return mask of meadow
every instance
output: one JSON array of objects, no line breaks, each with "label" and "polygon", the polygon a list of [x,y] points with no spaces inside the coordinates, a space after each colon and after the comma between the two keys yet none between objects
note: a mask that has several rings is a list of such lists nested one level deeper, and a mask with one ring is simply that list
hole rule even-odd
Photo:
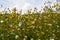
[{"label": "meadow", "polygon": [[[58,13],[54,11],[53,11],[49,8],[45,7],[44,11],[45,9],[45,11],[41,13],[42,12],[37,12],[35,7],[34,13],[33,11],[31,14],[31,11],[28,11],[27,14],[23,14],[23,15],[20,13],[16,12],[16,10],[14,9],[11,14],[10,14],[6,12],[4,13],[6,14],[2,14],[2,12],[0,12],[0,40],[60,40],[60,13]],[[60,10],[59,7],[58,9]],[[56,6],[55,5],[55,7],[56,7]],[[48,9],[48,10],[47,11],[47,9]]]}]

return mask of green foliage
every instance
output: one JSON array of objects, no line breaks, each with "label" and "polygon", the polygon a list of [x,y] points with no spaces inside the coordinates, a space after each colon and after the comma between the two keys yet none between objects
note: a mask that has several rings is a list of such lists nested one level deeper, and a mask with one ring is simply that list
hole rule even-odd
[{"label": "green foliage", "polygon": [[[26,37],[25,36],[27,37],[26,40],[30,40],[32,38],[35,40],[41,39],[42,40],[50,40],[48,39],[52,38],[56,40],[60,40],[60,17],[59,19],[60,15],[60,14],[54,13],[45,13],[41,14],[37,13],[35,14],[29,14],[19,15],[16,17],[17,16],[13,17],[12,18],[12,13],[11,15],[9,14],[4,15],[6,14],[4,14],[1,16],[0,21],[0,39],[3,40],[22,40]],[[17,14],[16,13],[16,15],[17,15]]]},{"label": "green foliage", "polygon": [[[0,40],[60,40],[60,14],[51,9],[52,8],[45,7],[45,11],[41,13],[39,11],[38,13],[36,7],[35,10],[33,13],[32,11],[32,14],[30,14],[31,12],[28,12],[28,14],[22,14],[24,15],[18,14],[17,15],[16,8],[15,8],[11,14],[5,14],[7,13],[3,14],[0,12]],[[37,12],[35,13],[34,14],[35,11]]]}]

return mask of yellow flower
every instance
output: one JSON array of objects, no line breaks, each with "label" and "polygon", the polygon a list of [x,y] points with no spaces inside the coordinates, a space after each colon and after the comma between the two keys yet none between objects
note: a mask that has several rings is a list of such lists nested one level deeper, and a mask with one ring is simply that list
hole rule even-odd
[{"label": "yellow flower", "polygon": [[16,26],[16,31],[18,28],[18,26]]},{"label": "yellow flower", "polygon": [[15,31],[13,28],[12,31]]},{"label": "yellow flower", "polygon": [[25,29],[26,28],[22,28],[23,32]]},{"label": "yellow flower", "polygon": [[27,24],[28,25],[30,25],[28,21]]},{"label": "yellow flower", "polygon": [[11,19],[12,19],[11,15],[10,18]]},{"label": "yellow flower", "polygon": [[48,38],[45,39],[48,40]]},{"label": "yellow flower", "polygon": [[42,29],[42,26],[38,27],[41,29]]},{"label": "yellow flower", "polygon": [[16,12],[12,12],[12,17],[13,17],[17,16]]},{"label": "yellow flower", "polygon": [[28,16],[25,16],[25,18],[28,18]]},{"label": "yellow flower", "polygon": [[32,21],[31,24],[35,24],[35,21]]},{"label": "yellow flower", "polygon": [[51,31],[54,32],[55,32],[55,30]]},{"label": "yellow flower", "polygon": [[47,22],[49,20],[44,20],[44,22]]},{"label": "yellow flower", "polygon": [[1,12],[0,12],[1,15],[3,13]]},{"label": "yellow flower", "polygon": [[0,14],[0,18],[2,14],[2,13],[1,11]]},{"label": "yellow flower", "polygon": [[40,33],[43,35],[46,33],[42,32]]},{"label": "yellow flower", "polygon": [[29,29],[31,27],[26,27]]}]

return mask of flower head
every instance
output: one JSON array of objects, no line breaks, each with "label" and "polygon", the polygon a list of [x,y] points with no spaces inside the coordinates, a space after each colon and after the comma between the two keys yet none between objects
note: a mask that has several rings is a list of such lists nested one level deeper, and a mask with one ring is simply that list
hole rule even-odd
[{"label": "flower head", "polygon": [[17,39],[19,36],[20,35],[15,35],[15,39]]}]

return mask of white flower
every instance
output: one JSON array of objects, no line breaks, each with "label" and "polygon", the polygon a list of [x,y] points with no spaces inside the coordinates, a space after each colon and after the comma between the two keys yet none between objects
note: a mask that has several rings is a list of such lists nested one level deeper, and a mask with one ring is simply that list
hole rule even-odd
[{"label": "white flower", "polygon": [[54,40],[52,37],[50,40]]},{"label": "white flower", "polygon": [[55,23],[55,19],[53,22]]},{"label": "white flower", "polygon": [[44,16],[45,20],[47,17],[48,16]]},{"label": "white flower", "polygon": [[47,24],[50,26],[52,26],[52,24]]},{"label": "white flower", "polygon": [[38,40],[40,40],[39,38]]},{"label": "white flower", "polygon": [[0,35],[3,36],[3,34]]},{"label": "white flower", "polygon": [[16,35],[15,38],[16,39],[20,36],[18,35]]},{"label": "white flower", "polygon": [[32,25],[31,27],[34,29],[36,27]]},{"label": "white flower", "polygon": [[34,19],[35,22],[37,19]]},{"label": "white flower", "polygon": [[27,36],[24,37],[27,38]]},{"label": "white flower", "polygon": [[10,24],[10,28],[11,27],[14,25]]},{"label": "white flower", "polygon": [[33,40],[33,38],[30,39]]},{"label": "white flower", "polygon": [[23,23],[19,22],[18,26],[21,26],[22,24]]},{"label": "white flower", "polygon": [[5,21],[1,20],[0,21],[2,23]]},{"label": "white flower", "polygon": [[16,29],[19,30],[20,30],[20,28]]},{"label": "white flower", "polygon": [[57,25],[57,28],[59,28],[59,25]]},{"label": "white flower", "polygon": [[26,38],[23,38],[23,40],[26,40]]}]

